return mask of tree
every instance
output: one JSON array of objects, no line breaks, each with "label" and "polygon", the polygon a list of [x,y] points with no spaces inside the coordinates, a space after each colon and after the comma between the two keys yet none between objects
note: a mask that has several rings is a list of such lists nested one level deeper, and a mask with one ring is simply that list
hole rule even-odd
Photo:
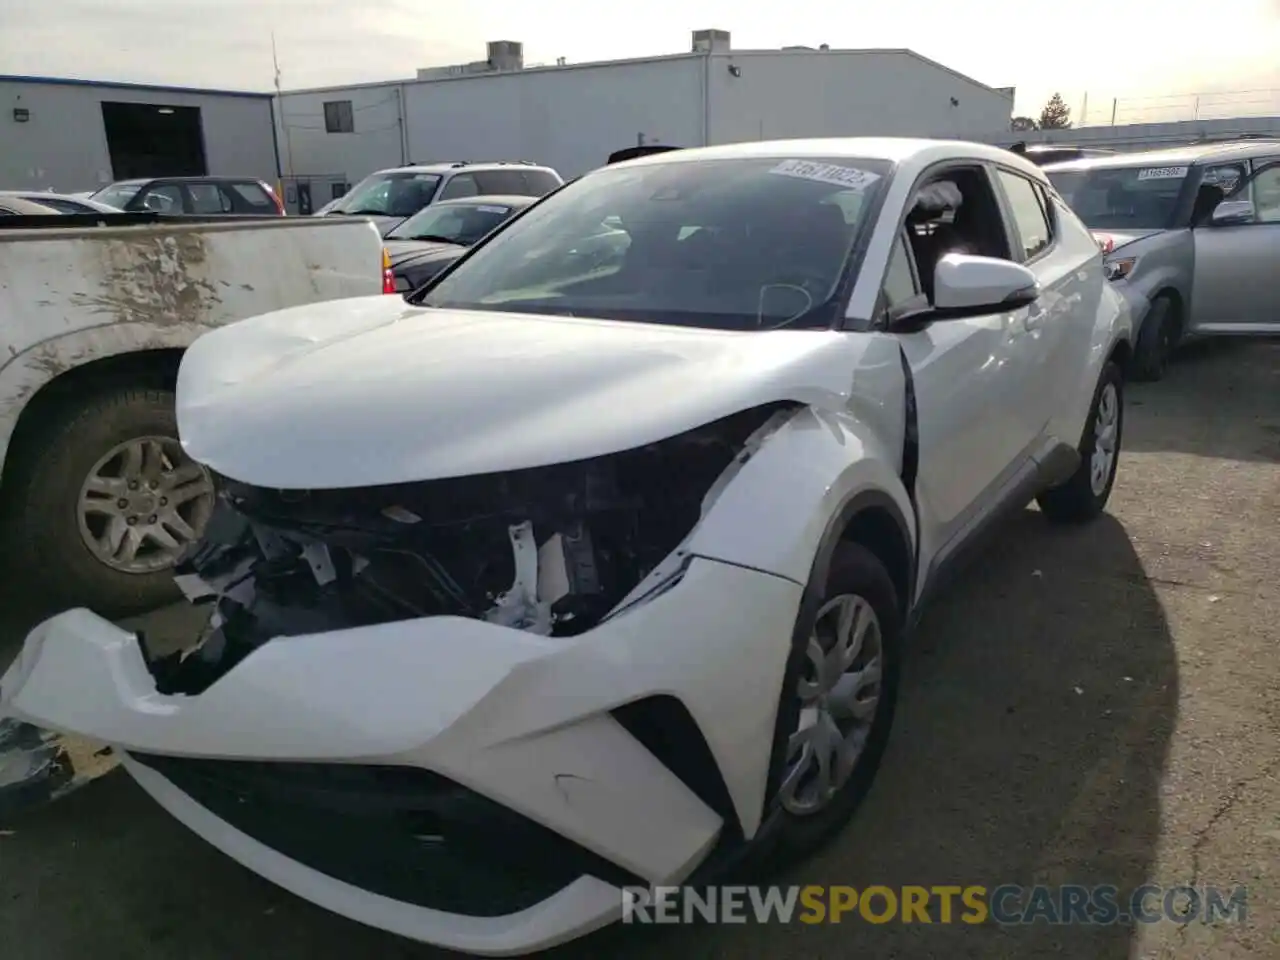
[{"label": "tree", "polygon": [[1039,120],[1039,128],[1044,129],[1066,129],[1071,127],[1070,109],[1066,104],[1060,94],[1055,92],[1042,110]]},{"label": "tree", "polygon": [[1025,116],[1017,116],[1012,119],[1011,126],[1011,130],[1020,132],[1031,131],[1039,129],[1039,124],[1034,118]]}]

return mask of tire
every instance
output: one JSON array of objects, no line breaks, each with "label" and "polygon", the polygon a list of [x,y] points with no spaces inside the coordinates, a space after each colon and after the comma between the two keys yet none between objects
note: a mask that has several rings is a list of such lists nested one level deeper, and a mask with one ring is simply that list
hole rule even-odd
[{"label": "tire", "polygon": [[[1123,376],[1116,362],[1108,361],[1104,367],[1095,391],[1088,418],[1078,447],[1080,463],[1076,471],[1065,484],[1042,492],[1036,499],[1042,512],[1051,522],[1077,524],[1087,522],[1099,516],[1104,510],[1114,484],[1122,448],[1124,412]],[[1095,484],[1094,455],[1098,448],[1100,412],[1109,393],[1114,404],[1114,412],[1111,456],[1104,470],[1099,472],[1099,482]]]},{"label": "tire", "polygon": [[[770,869],[780,868],[812,854],[847,823],[869,790],[886,748],[896,703],[900,663],[902,616],[895,586],[883,564],[871,551],[856,543],[841,542],[833,553],[825,584],[818,586],[819,602],[803,605],[781,690],[769,779],[771,801],[765,813],[766,821],[779,817],[762,858]],[[881,669],[879,694],[865,742],[848,778],[824,806],[813,812],[796,814],[788,785],[793,756],[787,747],[801,720],[801,701],[798,691],[802,681],[811,675],[808,643],[821,610],[843,595],[859,598],[868,605],[878,626]],[[870,652],[870,634],[864,652]]]},{"label": "tire", "polygon": [[[158,463],[182,461],[182,470],[201,479],[210,489],[192,504],[205,512],[185,513],[198,536],[213,502],[208,475],[185,458],[178,447],[173,393],[169,390],[116,387],[78,398],[45,415],[37,434],[26,436],[17,451],[12,480],[6,482],[7,527],[22,556],[23,572],[44,600],[67,606],[85,606],[107,617],[120,617],[150,610],[179,598],[164,550],[148,543],[138,550],[153,568],[139,573],[114,568],[90,551],[87,532],[106,520],[81,510],[82,489],[102,459],[117,446],[144,438],[164,439],[166,446],[146,448],[166,454]],[[188,487],[172,498],[186,497],[194,487]],[[177,507],[152,508],[172,512]],[[115,503],[110,493],[104,503]]]},{"label": "tire", "polygon": [[1161,295],[1154,299],[1140,329],[1131,366],[1133,380],[1145,382],[1155,382],[1163,378],[1173,353],[1180,339],[1181,329],[1180,321],[1174,301],[1168,295]]}]

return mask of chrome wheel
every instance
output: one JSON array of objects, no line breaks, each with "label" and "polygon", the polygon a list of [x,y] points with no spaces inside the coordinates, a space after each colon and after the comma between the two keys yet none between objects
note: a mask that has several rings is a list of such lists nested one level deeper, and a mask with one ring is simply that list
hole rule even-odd
[{"label": "chrome wheel", "polygon": [[1117,388],[1113,383],[1106,383],[1099,396],[1094,425],[1094,447],[1090,465],[1090,485],[1094,496],[1101,496],[1105,492],[1113,471],[1117,452],[1119,428],[1120,404]]},{"label": "chrome wheel", "polygon": [[809,815],[822,811],[847,783],[867,743],[881,695],[884,650],[880,624],[870,603],[859,595],[841,595],[827,602],[818,612],[807,649],[807,661],[796,691],[800,704],[798,728],[788,741],[786,766],[779,792],[781,807],[793,815]]},{"label": "chrome wheel", "polygon": [[82,485],[78,505],[79,528],[84,544],[99,561],[116,570],[132,574],[152,573],[172,566],[185,547],[200,536],[214,506],[214,483],[204,468],[187,458],[176,439],[155,436],[132,439],[116,446],[97,462]]}]

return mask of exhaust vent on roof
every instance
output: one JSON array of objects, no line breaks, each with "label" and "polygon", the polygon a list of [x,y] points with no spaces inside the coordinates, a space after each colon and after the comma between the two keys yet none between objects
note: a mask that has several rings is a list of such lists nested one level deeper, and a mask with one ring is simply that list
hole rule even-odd
[{"label": "exhaust vent on roof", "polygon": [[488,60],[491,69],[497,71],[518,70],[523,69],[523,43],[512,41],[492,41],[487,44]]},{"label": "exhaust vent on roof", "polygon": [[730,41],[730,32],[722,30],[709,29],[692,31],[692,51],[696,53],[728,52],[731,48]]}]

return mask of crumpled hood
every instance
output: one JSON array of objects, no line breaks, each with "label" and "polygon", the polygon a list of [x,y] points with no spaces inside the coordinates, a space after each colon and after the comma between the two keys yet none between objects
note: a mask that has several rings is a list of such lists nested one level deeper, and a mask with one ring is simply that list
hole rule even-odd
[{"label": "crumpled hood", "polygon": [[1111,230],[1107,231],[1091,231],[1094,237],[1104,254],[1108,254],[1126,245],[1156,234],[1163,231],[1157,229],[1122,231]]},{"label": "crumpled hood", "polygon": [[725,332],[649,324],[499,313],[437,310],[410,306],[399,297],[375,296],[292,308],[222,327],[201,337],[185,354],[176,391],[180,438],[190,456],[222,474],[249,484],[284,489],[332,489],[429,480],[545,465],[608,454],[654,442],[754,406],[785,399],[821,405],[843,404],[852,390],[853,372],[876,336],[824,331]]}]

